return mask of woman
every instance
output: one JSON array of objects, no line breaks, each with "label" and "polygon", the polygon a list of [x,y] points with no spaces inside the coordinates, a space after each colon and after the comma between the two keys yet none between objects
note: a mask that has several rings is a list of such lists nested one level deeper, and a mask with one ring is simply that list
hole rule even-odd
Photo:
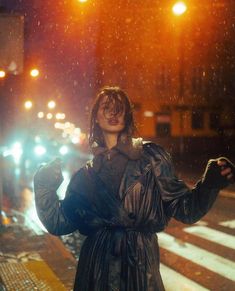
[{"label": "woman", "polygon": [[225,158],[221,158],[209,161],[205,172],[202,178],[193,189],[189,189],[184,183],[175,176],[170,158],[163,148],[153,143],[132,138],[135,129],[131,107],[128,97],[119,87],[106,87],[99,92],[91,112],[90,141],[94,156],[93,160],[89,162],[72,177],[63,201],[58,200],[56,191],[62,180],[60,165],[57,160],[39,169],[34,178],[35,196],[38,215],[49,232],[55,235],[63,235],[78,230],[87,237],[82,247],[75,281],[74,290],[83,291],[108,291],[112,290],[129,291],[137,291],[164,290],[163,284],[159,271],[159,250],[156,233],[164,229],[172,217],[184,223],[194,223],[203,217],[212,206],[220,190],[232,182],[234,175],[234,165]]}]

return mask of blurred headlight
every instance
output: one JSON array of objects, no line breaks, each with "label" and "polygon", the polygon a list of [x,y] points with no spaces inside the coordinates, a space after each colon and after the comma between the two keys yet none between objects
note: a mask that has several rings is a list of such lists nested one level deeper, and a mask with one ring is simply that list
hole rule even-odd
[{"label": "blurred headlight", "polygon": [[59,150],[60,154],[62,155],[66,155],[67,154],[69,150],[67,146],[63,145],[65,146],[62,146]]},{"label": "blurred headlight", "polygon": [[34,151],[37,156],[41,156],[45,154],[46,152],[46,148],[41,145],[37,145],[34,149]]}]

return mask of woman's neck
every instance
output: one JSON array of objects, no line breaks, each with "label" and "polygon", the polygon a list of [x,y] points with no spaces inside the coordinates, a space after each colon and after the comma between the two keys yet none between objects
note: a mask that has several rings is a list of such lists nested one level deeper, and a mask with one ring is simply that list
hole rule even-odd
[{"label": "woman's neck", "polygon": [[118,135],[113,133],[111,133],[103,132],[103,136],[104,136],[105,143],[108,149],[110,149],[115,146],[117,145]]}]

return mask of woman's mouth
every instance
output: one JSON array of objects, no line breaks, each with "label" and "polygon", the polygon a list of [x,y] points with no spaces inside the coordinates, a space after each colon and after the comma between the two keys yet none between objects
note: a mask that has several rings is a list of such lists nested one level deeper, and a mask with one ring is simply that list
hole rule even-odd
[{"label": "woman's mouth", "polygon": [[109,125],[117,125],[119,123],[117,119],[109,119],[108,121]]}]

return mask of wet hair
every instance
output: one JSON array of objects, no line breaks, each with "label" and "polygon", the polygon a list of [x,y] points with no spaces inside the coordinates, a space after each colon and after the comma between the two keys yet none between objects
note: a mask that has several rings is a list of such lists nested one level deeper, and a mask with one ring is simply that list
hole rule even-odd
[{"label": "wet hair", "polygon": [[95,141],[99,145],[104,146],[104,140],[103,136],[102,131],[99,125],[96,121],[97,113],[101,102],[103,98],[107,96],[104,106],[104,115],[107,114],[111,107],[114,115],[118,116],[118,115],[122,114],[123,110],[125,111],[124,117],[124,121],[125,125],[120,135],[124,134],[127,136],[131,137],[134,133],[136,129],[135,123],[133,117],[132,106],[127,94],[123,90],[118,87],[110,87],[108,86],[101,89],[100,90],[97,95],[92,106],[90,116],[90,130],[89,141],[90,147]]}]

